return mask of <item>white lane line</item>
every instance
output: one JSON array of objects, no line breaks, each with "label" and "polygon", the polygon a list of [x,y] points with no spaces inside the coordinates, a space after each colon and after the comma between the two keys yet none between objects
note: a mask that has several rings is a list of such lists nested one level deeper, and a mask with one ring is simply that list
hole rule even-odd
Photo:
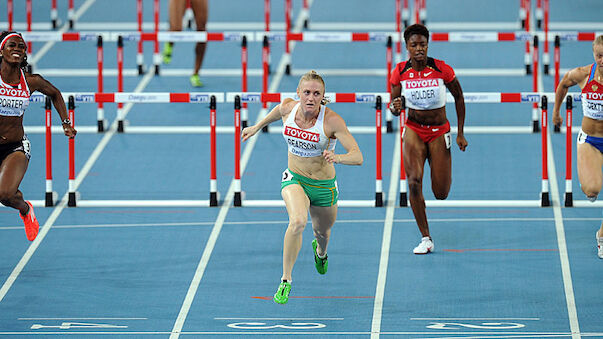
[{"label": "white lane line", "polygon": [[381,323],[384,297],[388,266],[392,230],[393,228],[396,199],[400,166],[400,134],[399,130],[396,134],[396,139],[393,156],[389,191],[387,196],[386,215],[383,232],[379,268],[375,296],[371,329],[371,339],[378,339],[381,328]]},{"label": "white lane line", "polygon": [[[567,248],[560,198],[560,192],[558,187],[556,170],[550,130],[548,120],[546,124],[547,132],[547,164],[549,177],[550,195],[554,213],[556,234],[564,288],[567,309],[571,333],[572,331],[572,339],[579,339],[581,338],[574,293],[569,258]],[[539,91],[544,91],[543,76],[538,68],[532,71],[537,72],[538,78],[537,87]],[[552,100],[549,100],[549,107]],[[547,111],[551,113],[552,109]],[[535,25],[530,26],[535,28]]]},{"label": "white lane line", "polygon": [[[169,339],[178,339],[180,335],[202,278],[220,233],[233,200],[236,183],[234,178],[230,184],[227,193],[209,237],[202,255],[178,315],[173,326]],[[253,137],[248,141],[241,158],[240,165],[241,173],[244,173],[245,169],[255,145],[257,141],[257,137]],[[275,75],[272,79],[269,90],[276,91],[285,71],[286,60],[284,54],[280,61]],[[268,111],[263,108],[257,118],[256,122],[261,120]],[[297,20],[294,30],[300,30],[304,21]],[[308,0],[308,6],[312,5],[313,0]],[[291,50],[295,47],[292,43]]]},{"label": "white lane line", "polygon": [[537,321],[541,319],[539,318],[410,318],[410,320],[443,320],[447,321],[458,320],[458,321],[463,320],[514,320],[533,321]]},{"label": "white lane line", "polygon": [[246,317],[216,317],[213,319],[218,320],[344,320],[344,318],[266,318]]},{"label": "white lane line", "polygon": [[[45,43],[43,47],[33,56],[30,62],[34,67],[39,60],[41,60],[44,55],[53,47],[56,42],[54,41],[50,41]],[[74,14],[74,22],[89,9],[96,0],[88,0],[83,4],[82,4]],[[69,28],[69,24],[67,21],[58,31],[62,33],[67,32]],[[37,73],[37,69],[34,69],[34,72]]]},{"label": "white lane line", "polygon": [[[7,279],[0,289],[0,303],[8,292],[45,237],[52,227],[54,223],[61,213],[67,206],[69,192],[66,192],[52,212],[49,217],[41,228],[38,235],[28,248]],[[111,137],[117,132],[117,118],[112,124],[110,128],[105,134],[88,159],[74,181],[74,188],[76,191],[108,143]],[[150,71],[143,78],[134,91],[137,93],[142,91],[154,76]],[[133,105],[131,103],[124,106],[124,118],[128,113]]]}]

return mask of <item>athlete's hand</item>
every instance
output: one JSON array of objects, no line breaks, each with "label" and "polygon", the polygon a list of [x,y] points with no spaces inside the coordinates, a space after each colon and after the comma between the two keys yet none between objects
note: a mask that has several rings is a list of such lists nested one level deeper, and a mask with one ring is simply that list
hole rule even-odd
[{"label": "athlete's hand", "polygon": [[77,132],[71,125],[63,124],[63,128],[65,136],[66,136],[70,138],[74,138],[77,133]]},{"label": "athlete's hand", "polygon": [[562,123],[563,123],[563,119],[559,113],[555,114],[553,114],[553,119],[552,117],[553,124],[554,126],[561,127]]},{"label": "athlete's hand", "polygon": [[401,112],[402,108],[402,104],[401,97],[395,97],[390,103],[389,108],[393,115],[395,116],[399,116]]},{"label": "athlete's hand", "polygon": [[337,163],[337,161],[336,161],[339,156],[334,153],[334,151],[330,150],[326,150],[324,151],[323,152],[323,158],[329,163]]},{"label": "athlete's hand", "polygon": [[243,142],[250,138],[251,137],[256,134],[259,129],[254,125],[255,126],[245,127],[241,133],[241,137]]},{"label": "athlete's hand", "polygon": [[459,149],[464,152],[465,151],[467,146],[468,146],[468,143],[464,136],[465,135],[457,135],[456,141],[458,146],[459,146]]}]

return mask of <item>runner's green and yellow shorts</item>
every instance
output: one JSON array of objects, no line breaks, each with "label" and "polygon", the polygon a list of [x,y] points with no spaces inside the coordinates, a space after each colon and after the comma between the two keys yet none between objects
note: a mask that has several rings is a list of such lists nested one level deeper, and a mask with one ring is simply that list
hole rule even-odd
[{"label": "runner's green and yellow shorts", "polygon": [[336,204],[338,200],[338,191],[336,178],[325,180],[316,180],[308,178],[293,172],[287,169],[282,173],[281,190],[287,186],[293,184],[299,184],[302,188],[308,197],[312,206],[332,206]]}]

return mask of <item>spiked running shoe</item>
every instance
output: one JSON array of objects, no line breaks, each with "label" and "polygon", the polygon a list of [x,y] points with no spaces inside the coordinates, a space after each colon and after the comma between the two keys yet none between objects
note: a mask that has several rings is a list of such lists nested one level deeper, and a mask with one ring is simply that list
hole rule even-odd
[{"label": "spiked running shoe", "polygon": [[166,65],[171,63],[173,48],[173,47],[170,43],[166,42],[163,49],[162,56],[163,63],[166,64]]},{"label": "spiked running shoe", "polygon": [[25,201],[29,207],[29,209],[26,215],[19,214],[24,223],[25,231],[28,240],[33,241],[36,237],[39,231],[39,224],[35,215],[34,210],[32,205],[29,201]]},{"label": "spiked running shoe", "polygon": [[203,85],[202,81],[200,80],[200,76],[197,74],[193,74],[195,75],[191,75],[190,80],[190,82],[191,86],[196,87],[202,87]]},{"label": "spiked running shoe", "polygon": [[291,290],[291,285],[290,283],[286,281],[282,281],[279,285],[278,289],[273,298],[274,302],[281,304],[285,304],[287,303],[289,298],[289,294]]},{"label": "spiked running shoe", "polygon": [[316,239],[312,240],[312,245],[314,254],[315,266],[319,274],[324,274],[327,272],[328,268],[328,257],[326,254],[324,258],[319,258],[317,251],[318,244]]},{"label": "spiked running shoe", "polygon": [[434,251],[434,244],[432,240],[428,237],[423,237],[421,242],[418,246],[414,248],[413,253],[416,254],[427,254]]}]

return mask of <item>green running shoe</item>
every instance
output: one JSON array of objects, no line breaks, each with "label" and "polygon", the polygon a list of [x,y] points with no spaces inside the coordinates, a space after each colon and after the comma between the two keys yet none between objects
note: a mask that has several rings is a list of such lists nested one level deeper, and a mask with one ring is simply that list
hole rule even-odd
[{"label": "green running shoe", "polygon": [[312,244],[314,255],[315,265],[317,270],[319,274],[324,274],[327,272],[328,268],[328,256],[325,256],[325,258],[319,258],[317,251],[318,244],[316,239],[312,240]]},{"label": "green running shoe", "polygon": [[281,304],[285,304],[288,302],[290,290],[291,290],[291,286],[290,282],[282,281],[279,285],[278,289],[274,296],[273,300],[277,303]]},{"label": "green running shoe", "polygon": [[193,74],[195,75],[191,75],[190,80],[191,86],[196,87],[202,87],[203,85],[203,84],[200,79],[200,76],[197,74]]},{"label": "green running shoe", "polygon": [[162,54],[163,64],[167,64],[166,65],[171,63],[173,48],[173,46],[168,42],[167,41],[164,45]]}]

